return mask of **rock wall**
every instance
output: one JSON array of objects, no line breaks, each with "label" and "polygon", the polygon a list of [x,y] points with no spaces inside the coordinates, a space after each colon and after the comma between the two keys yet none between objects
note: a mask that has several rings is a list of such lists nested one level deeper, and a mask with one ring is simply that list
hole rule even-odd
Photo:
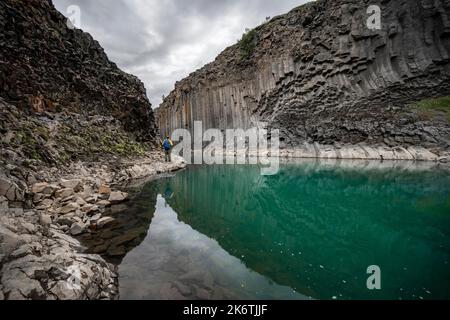
[{"label": "rock wall", "polygon": [[72,30],[67,27],[67,19],[55,9],[50,0],[1,0],[0,5],[0,96],[23,111],[40,115],[45,113],[72,112],[84,115],[97,115],[112,116],[120,121],[127,131],[135,133],[138,140],[151,141],[155,135],[154,115],[141,81],[135,77],[121,71],[114,63],[110,62],[102,47],[89,34],[77,29]]},{"label": "rock wall", "polygon": [[[142,83],[135,77],[121,71],[109,60],[101,47],[89,34],[68,28],[64,17],[57,11],[49,0],[1,0],[0,5],[0,248],[0,300],[45,299],[115,299],[119,296],[116,266],[107,262],[99,255],[87,253],[88,248],[74,237],[88,237],[114,222],[114,206],[128,198],[117,184],[163,172],[184,168],[183,160],[175,158],[172,164],[163,163],[163,153],[149,152],[155,145],[156,130],[153,113]],[[110,249],[110,243],[104,244],[109,254],[121,254],[121,244],[134,239],[113,238],[114,248]],[[72,286],[72,280],[80,281]]]},{"label": "rock wall", "polygon": [[[415,0],[367,1],[355,0],[319,0],[299,7],[284,15],[276,17],[245,35],[239,43],[226,49],[214,61],[176,84],[175,88],[156,111],[157,122],[162,135],[179,128],[192,129],[193,121],[202,120],[204,128],[246,128],[264,125],[281,130],[282,147],[294,148],[305,143],[325,145],[341,144],[346,145],[362,144],[395,147],[421,146],[438,152],[449,148],[450,131],[448,117],[445,110],[424,115],[412,105],[421,99],[442,97],[450,94],[450,2],[446,0],[427,1]],[[367,7],[378,4],[381,9],[381,30],[370,30],[367,26]]]}]

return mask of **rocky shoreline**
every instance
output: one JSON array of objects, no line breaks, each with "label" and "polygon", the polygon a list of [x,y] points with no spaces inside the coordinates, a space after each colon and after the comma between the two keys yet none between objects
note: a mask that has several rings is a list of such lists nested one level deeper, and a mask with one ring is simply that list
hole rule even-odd
[{"label": "rocky shoreline", "polygon": [[[341,145],[336,143],[333,145],[325,145],[317,143],[305,143],[299,146],[288,148],[280,148],[278,155],[282,158],[305,159],[334,159],[365,160],[401,160],[427,162],[450,163],[450,153],[443,149],[430,150],[421,146],[390,147],[384,144],[372,145],[363,144],[347,145]],[[205,152],[211,154],[214,152],[226,156],[246,156],[253,157],[262,156],[266,157],[271,155],[270,149],[253,150],[248,148],[230,152],[223,150],[222,152],[216,151],[214,146],[210,147],[206,147]]]},{"label": "rocky shoreline", "polygon": [[353,159],[376,160],[404,160],[417,161],[446,162],[450,161],[449,153],[441,150],[438,151],[430,150],[420,146],[390,147],[386,145],[370,146],[362,144],[356,145],[330,145],[312,144],[304,143],[303,145],[296,148],[282,149],[279,156],[290,158],[309,158],[332,159]]},{"label": "rocky shoreline", "polygon": [[120,163],[74,163],[67,168],[53,168],[43,170],[37,174],[38,178],[19,179],[10,172],[20,168],[9,165],[0,178],[0,300],[45,299],[53,300],[100,299],[115,299],[119,297],[117,276],[115,266],[107,262],[99,255],[86,253],[86,249],[76,237],[83,235],[108,226],[114,219],[108,216],[113,207],[128,200],[128,194],[121,191],[121,186],[130,181],[147,177],[161,173],[176,171],[185,167],[184,160],[175,156],[173,162],[169,164],[163,162],[163,154],[154,151],[142,158],[131,160],[125,160]]}]

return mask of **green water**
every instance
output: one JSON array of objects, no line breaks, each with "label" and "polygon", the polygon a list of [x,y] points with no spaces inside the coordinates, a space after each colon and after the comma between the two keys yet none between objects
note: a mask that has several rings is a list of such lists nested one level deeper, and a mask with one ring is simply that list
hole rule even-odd
[{"label": "green water", "polygon": [[[294,298],[310,297],[316,299],[450,299],[450,172],[440,168],[418,168],[413,164],[401,164],[359,162],[325,163],[313,160],[281,165],[278,175],[262,177],[259,166],[194,166],[171,177],[148,183],[137,202],[140,211],[150,202],[155,214],[146,239],[126,256],[120,267],[122,298],[180,298],[180,294],[187,298]],[[367,285],[367,267],[377,265],[381,270],[381,290],[368,290]],[[149,190],[159,195],[155,210],[155,200],[148,201]],[[137,297],[133,292],[141,292]]]}]

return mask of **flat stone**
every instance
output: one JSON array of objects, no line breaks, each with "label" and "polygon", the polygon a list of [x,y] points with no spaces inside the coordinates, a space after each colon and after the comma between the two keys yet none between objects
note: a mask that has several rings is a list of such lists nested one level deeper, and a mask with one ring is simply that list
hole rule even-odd
[{"label": "flat stone", "polygon": [[72,202],[63,207],[60,212],[61,214],[65,214],[76,211],[76,210],[80,208],[80,205],[78,203]]},{"label": "flat stone", "polygon": [[100,213],[98,214],[97,214],[90,218],[90,222],[96,222],[101,219],[102,215]]},{"label": "flat stone", "polygon": [[85,197],[85,201],[88,203],[92,203],[91,204],[96,202],[98,200],[98,196],[90,196],[86,198]]},{"label": "flat stone", "polygon": [[104,218],[100,218],[97,222],[97,227],[100,228],[104,228],[114,223],[116,223],[116,220],[114,218],[110,217],[102,217]]},{"label": "flat stone", "polygon": [[98,212],[100,210],[99,206],[95,205],[88,204],[86,205],[82,208],[82,211],[86,213],[87,214],[91,214],[95,212]]},{"label": "flat stone", "polygon": [[82,180],[80,179],[73,179],[69,180],[61,179],[60,183],[63,187],[68,188],[74,189],[75,190],[81,187],[82,185]]},{"label": "flat stone", "polygon": [[70,229],[70,233],[74,236],[76,236],[82,234],[84,231],[85,230],[84,225],[83,225],[79,223],[73,223]]},{"label": "flat stone", "polygon": [[110,196],[108,201],[112,204],[117,204],[126,201],[128,198],[128,194],[123,192],[117,191],[115,192],[111,192]]},{"label": "flat stone", "polygon": [[59,198],[63,198],[63,199],[73,195],[75,192],[73,188],[66,188],[58,190],[55,192],[55,196]]},{"label": "flat stone", "polygon": [[41,183],[37,183],[32,186],[32,193],[36,194],[39,193],[44,193],[44,191],[48,188],[50,188],[49,184],[45,182]]},{"label": "flat stone", "polygon": [[112,204],[108,201],[106,200],[102,200],[98,202],[97,205],[100,206],[104,207],[108,207]]}]

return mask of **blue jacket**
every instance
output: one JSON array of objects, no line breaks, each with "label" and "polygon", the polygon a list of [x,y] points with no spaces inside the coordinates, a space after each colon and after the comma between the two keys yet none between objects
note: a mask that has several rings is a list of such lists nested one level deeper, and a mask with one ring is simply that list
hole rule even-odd
[{"label": "blue jacket", "polygon": [[173,145],[173,143],[169,140],[171,139],[165,139],[163,143],[163,146],[164,150],[168,151],[169,149],[170,151]]}]

